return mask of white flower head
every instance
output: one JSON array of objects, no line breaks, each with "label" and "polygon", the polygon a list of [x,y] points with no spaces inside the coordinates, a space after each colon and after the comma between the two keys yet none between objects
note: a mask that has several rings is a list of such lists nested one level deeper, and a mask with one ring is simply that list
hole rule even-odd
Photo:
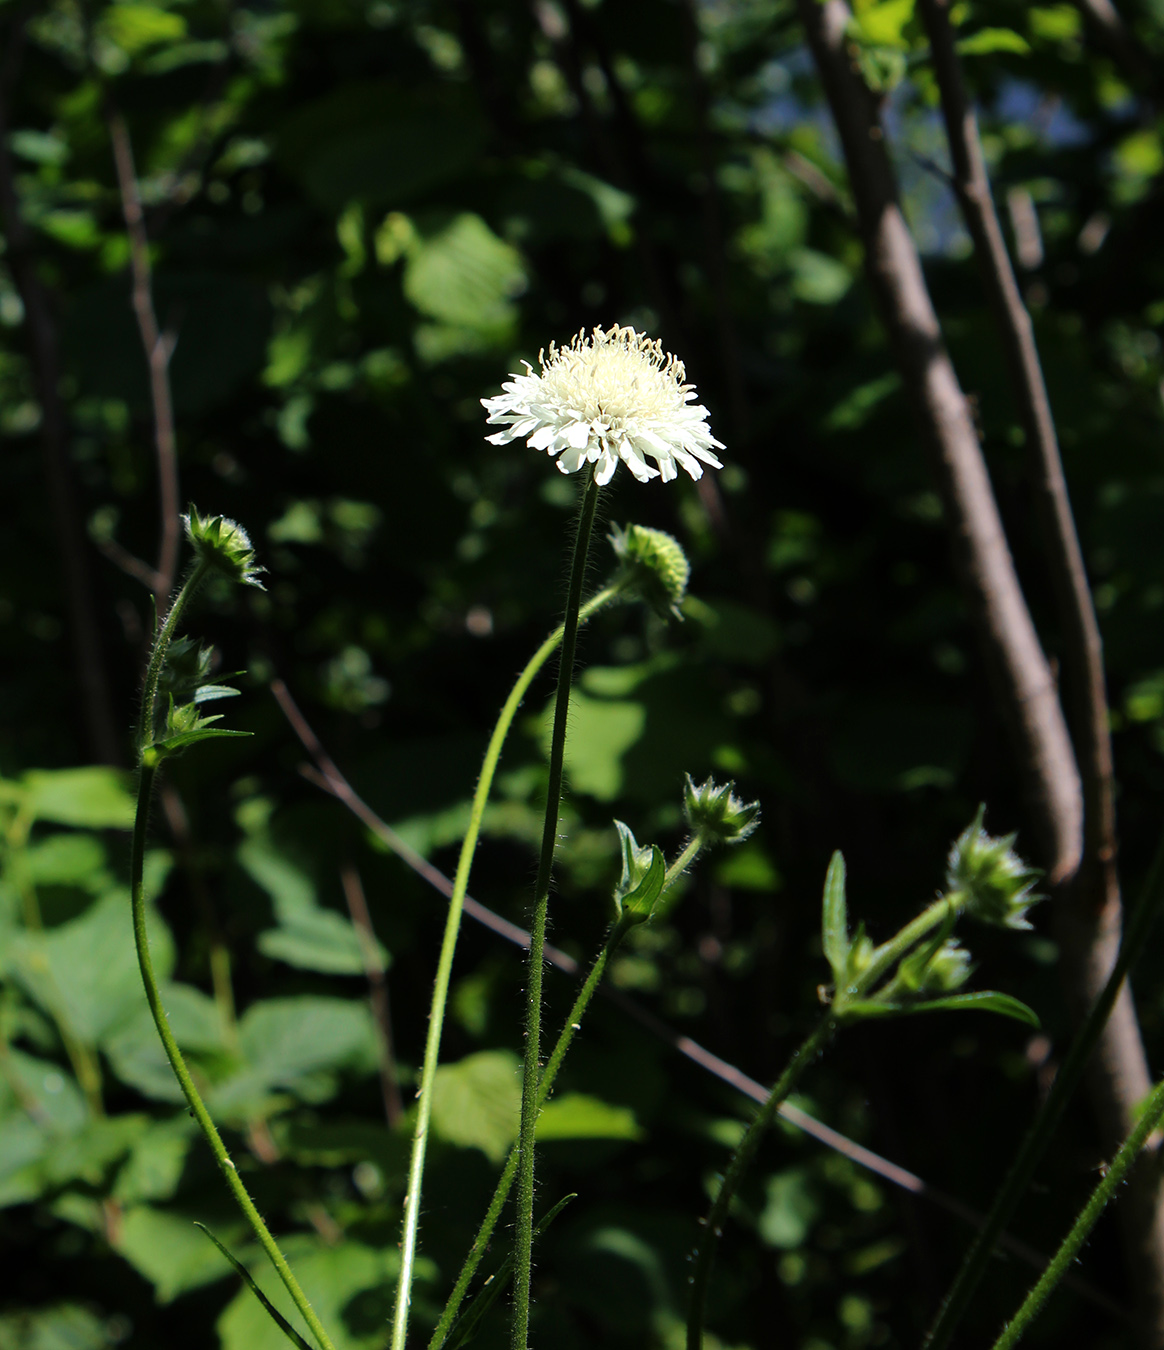
[{"label": "white flower head", "polygon": [[480,401],[489,413],[488,423],[505,428],[486,439],[499,446],[524,437],[528,446],[556,458],[559,471],[569,474],[592,462],[597,484],[608,484],[621,458],[641,483],[660,475],[664,483],[677,477],[677,463],[696,481],[703,475],[703,464],[723,468],[712,448],[724,448],[707,427],[708,410],[695,402],[695,387],[685,383],[684,363],[664,352],[661,343],[628,327],[615,326],[605,330],[596,327],[589,337],[581,330],[565,349],[551,343],[548,356],[540,352],[540,375],[525,361],[526,375],[513,374],[500,395]]}]

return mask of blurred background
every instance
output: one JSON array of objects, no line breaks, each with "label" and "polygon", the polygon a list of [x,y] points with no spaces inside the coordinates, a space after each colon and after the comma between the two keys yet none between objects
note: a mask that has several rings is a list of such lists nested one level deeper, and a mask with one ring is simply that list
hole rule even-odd
[{"label": "blurred background", "polygon": [[[850,913],[883,939],[941,887],[947,847],[984,801],[989,829],[1031,841],[1015,771],[955,581],[939,502],[866,285],[846,173],[793,5],[780,0],[336,0],[5,3],[1,4],[0,262],[0,1238],[2,1350],[283,1345],[193,1219],[263,1271],[160,1060],[129,945],[126,780],[92,765],[128,766],[161,523],[150,371],[132,301],[134,194],[141,200],[156,320],[169,362],[181,501],[243,522],[267,571],[265,593],[208,589],[186,630],[216,645],[221,676],[242,671],[226,724],[254,733],[175,762],[155,820],[156,941],[176,1025],[245,1175],[343,1350],[382,1345],[392,1299],[411,1101],[445,902],[298,769],[307,757],[269,688],[279,678],[368,805],[423,854],[451,872],[487,734],[516,673],[558,617],[574,484],[524,445],[487,446],[481,400],[541,348],[596,324],[633,323],[683,359],[726,449],[722,473],[645,488],[620,470],[600,507],[607,523],[641,522],[676,534],[694,564],[686,621],[667,626],[636,608],[605,613],[584,634],[551,941],[583,960],[601,940],[617,868],[614,816],[672,853],[681,840],[682,775],[731,777],[764,811],[753,840],[700,866],[666,925],[639,931],[611,968],[612,985],[761,1082],[770,1082],[818,1009],[820,885],[833,848],[849,863]],[[1125,892],[1133,896],[1158,839],[1164,767],[1163,144],[1151,80],[1090,42],[1079,5],[983,0],[956,13],[998,203],[1037,334],[1107,648]],[[578,1193],[540,1247],[534,1333],[544,1346],[680,1346],[688,1254],[712,1183],[751,1110],[746,1099],[600,1000],[565,1070],[540,1177],[543,1204]],[[967,1225],[782,1124],[764,1146],[720,1251],[709,1323],[724,1346],[840,1350],[916,1344],[970,1234]],[[982,1209],[1050,1079],[1067,1025],[1046,912],[1029,935],[973,930],[974,986],[1004,989],[1036,1008],[1043,1032],[973,1014],[860,1026],[805,1081],[798,1105],[964,1202]],[[944,331],[975,412],[1022,581],[1050,654],[1058,646],[1014,403],[953,197],[933,78],[910,0],[858,3],[853,50],[883,100],[888,140]],[[441,1308],[512,1136],[523,966],[517,949],[467,920],[457,961],[422,1228],[416,1344]],[[472,880],[476,898],[522,922],[542,815],[549,678],[542,677],[511,736]],[[1031,1345],[1124,1346],[1127,1283],[1111,1217],[1031,1338]],[[1102,1155],[1083,1103],[1074,1106],[1012,1230],[1046,1254],[1090,1190]],[[1032,1270],[1011,1257],[995,1263],[967,1324],[979,1342],[1018,1304]],[[1156,947],[1140,964],[1136,992],[1151,1059],[1164,1041],[1164,971]],[[1121,6],[1145,70],[1164,53],[1164,5],[1130,0]],[[565,1015],[572,982],[547,974],[551,1022]],[[381,948],[358,942],[360,893]],[[506,1343],[501,1306],[478,1343]],[[384,1001],[390,1005],[395,1064],[383,1054]],[[597,543],[595,584],[614,557]]]}]

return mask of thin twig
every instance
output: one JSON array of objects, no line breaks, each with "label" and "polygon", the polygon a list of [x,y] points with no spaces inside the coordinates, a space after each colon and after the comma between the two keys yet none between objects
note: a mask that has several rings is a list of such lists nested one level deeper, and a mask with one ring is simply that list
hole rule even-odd
[{"label": "thin twig", "polygon": [[133,283],[132,302],[149,371],[159,492],[160,541],[153,588],[159,624],[163,619],[176,574],[180,537],[180,512],[178,462],[169,366],[176,342],[176,334],[159,329],[152,294],[152,272],[149,244],[129,133],[123,116],[112,110],[107,119],[130,250]]},{"label": "thin twig", "polygon": [[81,508],[70,461],[68,419],[60,391],[61,367],[58,337],[51,298],[37,270],[32,234],[24,218],[15,182],[15,171],[8,143],[8,97],[15,84],[24,49],[24,25],[35,6],[28,4],[14,15],[8,27],[0,76],[0,217],[3,221],[8,265],[23,305],[33,380],[41,412],[40,433],[49,508],[59,554],[72,649],[74,674],[90,752],[96,761],[117,766],[124,759],[97,622],[92,583],[93,569],[86,554]]},{"label": "thin twig", "polygon": [[[406,843],[356,792],[328,754],[282,679],[272,680],[270,689],[295,733],[316,764],[300,767],[301,776],[339,801],[413,871],[447,899],[453,894],[453,882]],[[894,1186],[929,1201],[970,1226],[981,1226],[983,1215],[904,1168],[847,1137],[787,1101],[778,1109],[780,1117],[818,1142]],[[691,1063],[752,1100],[763,1105],[771,1090],[685,1035],[679,1033],[618,988],[603,983],[600,994]],[[512,944],[528,950],[530,934],[466,894],[463,912],[481,925]],[[1044,1269],[1049,1258],[1005,1232],[997,1244],[1036,1270]],[[1127,1311],[1086,1281],[1074,1280],[1074,1289],[1113,1316],[1127,1320]],[[548,942],[543,950],[546,962],[571,978],[581,972],[578,960]]]},{"label": "thin twig", "polygon": [[349,860],[341,868],[341,881],[350,916],[358,939],[369,991],[369,1000],[378,1032],[379,1079],[386,1120],[390,1128],[395,1128],[404,1114],[397,1073],[386,970],[374,929],[359,871]]}]

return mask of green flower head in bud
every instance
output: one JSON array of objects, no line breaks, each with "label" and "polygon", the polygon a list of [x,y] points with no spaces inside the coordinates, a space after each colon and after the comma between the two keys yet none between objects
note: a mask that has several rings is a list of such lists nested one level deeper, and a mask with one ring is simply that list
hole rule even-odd
[{"label": "green flower head in bud", "polygon": [[899,978],[902,985],[911,992],[927,996],[949,993],[963,985],[970,975],[970,953],[954,939],[946,939],[935,948],[922,948],[903,960],[899,968]]},{"label": "green flower head in bud", "polygon": [[956,902],[960,899],[966,911],[983,922],[1013,929],[1029,929],[1031,925],[1026,916],[1027,910],[1042,897],[1033,893],[1033,887],[1043,873],[1028,866],[1013,850],[1016,834],[999,838],[991,837],[983,828],[985,806],[980,806],[976,817],[951,847],[947,867],[947,884],[949,897]]},{"label": "green flower head in bud", "polygon": [[632,523],[624,528],[614,527],[609,539],[621,564],[620,581],[630,590],[638,594],[663,618],[673,616],[681,618],[680,605],[686,594],[690,571],[690,565],[679,542],[668,533]]},{"label": "green flower head in bud", "polygon": [[213,664],[214,652],[212,647],[202,646],[194,638],[182,637],[173,640],[166,651],[159,682],[159,694],[172,696],[179,701],[189,700],[198,688],[209,681]]},{"label": "green flower head in bud", "polygon": [[201,517],[192,505],[183,521],[187,535],[199,561],[207,563],[221,574],[238,583],[264,589],[258,578],[261,570],[255,566],[255,556],[248,534],[241,525],[223,516]]},{"label": "green flower head in bud", "polygon": [[704,784],[697,786],[688,774],[686,781],[684,808],[687,820],[692,830],[701,835],[709,842],[736,844],[747,838],[759,823],[760,804],[756,802],[745,803],[733,794],[734,782],[719,786],[710,777]]},{"label": "green flower head in bud", "polygon": [[613,895],[616,917],[628,925],[639,924],[649,919],[661,892],[666,872],[666,865],[661,851],[654,845],[639,846],[632,831],[622,821],[614,821],[620,837],[622,867],[621,876]]}]

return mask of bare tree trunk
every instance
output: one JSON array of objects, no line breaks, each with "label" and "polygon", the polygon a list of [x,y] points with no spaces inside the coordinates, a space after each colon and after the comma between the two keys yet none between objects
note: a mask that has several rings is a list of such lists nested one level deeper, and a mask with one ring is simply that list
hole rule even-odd
[{"label": "bare tree trunk", "polygon": [[[1033,456],[1075,697],[1073,747],[1057,690],[1017,578],[970,411],[946,350],[913,239],[904,220],[875,100],[861,79],[844,39],[850,12],[842,0],[797,0],[800,12],[844,148],[866,255],[866,273],[932,461],[953,541],[956,563],[994,683],[997,703],[1021,766],[1040,853],[1056,903],[1067,991],[1077,1014],[1088,1008],[1111,970],[1120,936],[1120,900],[1116,875],[1110,753],[1100,643],[1034,342],[992,206],[973,127],[948,78],[943,89],[958,191],[989,282]],[[1151,1087],[1134,1007],[1125,987],[1097,1050],[1088,1086],[1106,1147],[1125,1137],[1136,1106]],[[1155,1167],[1139,1167],[1122,1210],[1146,1345],[1164,1346],[1164,1226],[1159,1215]],[[934,3],[922,9],[934,21]]]}]

